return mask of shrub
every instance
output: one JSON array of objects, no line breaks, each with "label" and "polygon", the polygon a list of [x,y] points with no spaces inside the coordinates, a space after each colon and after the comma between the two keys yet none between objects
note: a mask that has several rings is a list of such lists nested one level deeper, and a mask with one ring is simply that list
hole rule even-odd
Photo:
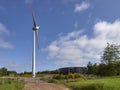
[{"label": "shrub", "polygon": [[43,77],[45,75],[43,74],[36,74],[37,77]]},{"label": "shrub", "polygon": [[59,75],[57,75],[53,78],[56,79],[65,79],[65,75],[61,74]]},{"label": "shrub", "polygon": [[21,75],[21,77],[32,77],[32,75],[30,74],[25,74]]},{"label": "shrub", "polygon": [[85,76],[79,73],[72,73],[74,74],[71,73],[67,75],[60,74],[53,77],[53,79],[72,79],[79,78],[86,79]]},{"label": "shrub", "polygon": [[70,73],[69,75],[68,73],[68,78],[70,78],[74,79],[75,78],[75,74]]}]

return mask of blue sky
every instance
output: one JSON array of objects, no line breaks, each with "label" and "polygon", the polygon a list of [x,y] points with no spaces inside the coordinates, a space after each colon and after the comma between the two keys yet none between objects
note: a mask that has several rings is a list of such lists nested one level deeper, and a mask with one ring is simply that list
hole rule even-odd
[{"label": "blue sky", "polygon": [[40,49],[37,49],[37,53],[36,68],[37,71],[47,70],[51,70],[56,69],[61,67],[76,66],[86,66],[89,60],[93,63],[100,63],[100,57],[105,47],[107,42],[112,43],[119,44],[120,38],[120,9],[119,0],[0,0],[0,67],[6,67],[10,70],[15,70],[19,72],[27,71],[31,71],[32,53],[32,49],[33,33],[32,29],[33,25],[31,13],[29,8],[32,3],[32,5],[34,10],[37,23],[40,27],[39,33],[39,37]]}]

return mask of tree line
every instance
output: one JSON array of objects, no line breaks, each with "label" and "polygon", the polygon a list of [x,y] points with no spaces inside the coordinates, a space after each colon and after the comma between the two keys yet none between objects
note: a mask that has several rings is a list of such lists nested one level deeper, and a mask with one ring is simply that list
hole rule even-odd
[{"label": "tree line", "polygon": [[[16,76],[27,77],[31,77],[32,76],[32,72],[28,72],[26,71],[19,73],[18,73],[15,71],[9,71],[6,67],[2,67],[1,69],[0,67],[0,77],[3,76]],[[50,70],[52,71],[47,70],[46,71],[42,71],[36,72],[37,77],[38,76],[41,76],[41,74],[58,74],[58,70]]]},{"label": "tree line", "polygon": [[3,67],[1,68],[0,69],[0,76],[8,76],[12,75],[16,76],[17,74],[17,72],[15,71],[10,71],[6,69],[8,68]]},{"label": "tree line", "polygon": [[87,69],[87,74],[92,74],[102,76],[107,76],[120,75],[120,46],[119,45],[111,44],[107,43],[107,47],[104,49],[103,54],[101,57],[101,63],[99,64],[95,64],[97,63],[93,64],[90,62],[88,62],[87,67],[88,71]]}]

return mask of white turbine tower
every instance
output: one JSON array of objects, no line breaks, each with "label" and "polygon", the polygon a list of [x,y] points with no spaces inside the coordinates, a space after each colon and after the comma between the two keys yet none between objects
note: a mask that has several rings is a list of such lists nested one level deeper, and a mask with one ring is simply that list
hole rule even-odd
[{"label": "white turbine tower", "polygon": [[33,21],[33,23],[34,25],[32,29],[34,33],[33,34],[33,45],[32,58],[32,77],[35,78],[36,76],[35,72],[36,74],[36,65],[35,67],[36,63],[36,42],[37,40],[38,48],[39,48],[38,35],[39,26],[37,26],[34,14],[31,6],[32,17]]}]

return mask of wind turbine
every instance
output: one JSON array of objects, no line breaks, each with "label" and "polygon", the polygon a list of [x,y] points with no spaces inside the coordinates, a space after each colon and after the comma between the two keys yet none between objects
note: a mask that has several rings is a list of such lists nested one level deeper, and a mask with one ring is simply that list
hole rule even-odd
[{"label": "wind turbine", "polygon": [[36,41],[38,45],[38,49],[39,48],[38,35],[39,26],[37,26],[34,14],[31,6],[32,17],[33,21],[33,23],[34,25],[32,29],[33,31],[33,45],[32,58],[32,77],[35,78],[36,76],[35,72],[36,74]]}]

